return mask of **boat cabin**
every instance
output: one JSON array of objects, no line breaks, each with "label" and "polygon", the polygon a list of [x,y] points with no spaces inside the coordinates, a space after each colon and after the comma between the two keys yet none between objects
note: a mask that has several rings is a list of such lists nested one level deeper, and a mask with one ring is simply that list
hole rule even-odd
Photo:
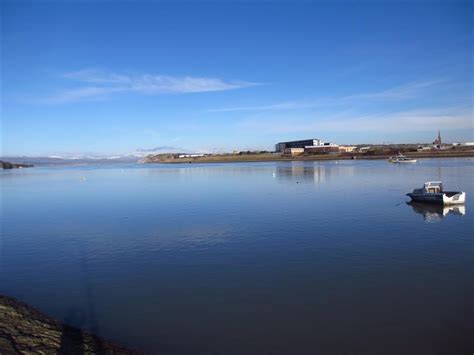
[{"label": "boat cabin", "polygon": [[435,181],[431,182],[425,182],[424,185],[424,189],[426,192],[427,193],[443,193],[443,187],[442,182],[438,181]]}]

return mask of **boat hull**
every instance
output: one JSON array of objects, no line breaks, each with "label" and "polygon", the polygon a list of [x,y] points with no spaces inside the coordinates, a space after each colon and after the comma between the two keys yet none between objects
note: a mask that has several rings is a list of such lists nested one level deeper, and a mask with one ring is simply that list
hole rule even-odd
[{"label": "boat hull", "polygon": [[393,163],[398,164],[406,164],[415,163],[418,161],[416,160],[409,160],[405,161],[393,161]]},{"label": "boat hull", "polygon": [[394,159],[396,160],[390,160],[391,163],[400,164],[412,163],[416,163],[417,161],[416,159],[402,160],[398,160]]},{"label": "boat hull", "polygon": [[446,205],[464,204],[465,202],[465,193],[463,192],[455,192],[453,193],[444,193],[443,196],[443,204]]},{"label": "boat hull", "polygon": [[407,195],[415,202],[429,203],[447,205],[464,204],[465,200],[465,192],[446,192],[444,193],[438,193],[420,194],[408,193]]}]

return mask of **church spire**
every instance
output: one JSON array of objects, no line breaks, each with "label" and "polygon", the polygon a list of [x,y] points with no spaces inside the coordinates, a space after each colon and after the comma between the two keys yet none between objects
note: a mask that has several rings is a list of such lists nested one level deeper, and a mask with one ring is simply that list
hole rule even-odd
[{"label": "church spire", "polygon": [[439,147],[442,143],[441,137],[440,130],[438,131],[438,135],[437,137],[433,143],[435,145]]}]

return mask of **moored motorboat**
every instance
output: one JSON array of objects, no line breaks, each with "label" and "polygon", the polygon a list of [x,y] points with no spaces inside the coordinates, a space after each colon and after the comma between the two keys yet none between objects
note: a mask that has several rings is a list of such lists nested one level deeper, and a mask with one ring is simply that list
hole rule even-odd
[{"label": "moored motorboat", "polygon": [[409,158],[400,153],[396,156],[392,157],[389,158],[389,162],[394,163],[415,163],[418,161],[416,160],[417,159]]},{"label": "moored motorboat", "polygon": [[442,182],[438,181],[432,181],[428,182],[425,182],[423,187],[419,189],[414,189],[412,193],[407,194],[412,200],[416,202],[433,203],[446,205],[463,204],[465,201],[465,192],[461,191],[444,191]]}]

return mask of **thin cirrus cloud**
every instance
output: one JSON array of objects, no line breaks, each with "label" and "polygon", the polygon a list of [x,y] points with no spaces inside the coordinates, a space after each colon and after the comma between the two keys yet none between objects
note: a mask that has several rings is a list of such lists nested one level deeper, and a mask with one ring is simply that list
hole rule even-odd
[{"label": "thin cirrus cloud", "polygon": [[[433,127],[446,130],[459,129],[464,129],[471,132],[474,128],[472,106],[461,97],[449,100],[443,104],[443,100],[433,102],[433,98],[441,98],[439,89],[446,90],[442,84],[447,80],[429,80],[412,82],[382,90],[339,97],[320,98],[312,101],[290,101],[263,106],[232,108],[225,109],[220,111],[254,111],[253,114],[237,123],[237,128],[246,131],[263,131],[267,133],[280,134],[314,132],[391,132],[424,131]],[[418,100],[426,97],[430,98],[429,103]],[[297,110],[311,109],[307,111],[297,111]],[[397,103],[391,106],[390,102]]]},{"label": "thin cirrus cloud", "polygon": [[404,110],[388,113],[360,114],[348,112],[331,116],[324,114],[316,113],[310,117],[300,116],[296,118],[289,119],[288,117],[271,117],[271,126],[269,117],[250,118],[239,122],[237,127],[245,131],[253,131],[265,129],[267,133],[281,134],[290,133],[297,133],[322,131],[343,132],[368,132],[366,131],[390,133],[412,131],[425,131],[434,127],[437,129],[463,129],[470,130],[474,129],[472,113],[470,107],[456,107]]},{"label": "thin cirrus cloud", "polygon": [[122,92],[127,89],[123,87],[110,87],[90,86],[75,89],[65,90],[55,95],[42,100],[42,102],[52,104],[57,104],[70,103],[84,101],[94,101],[101,100],[109,98],[111,94],[116,93]]},{"label": "thin cirrus cloud", "polygon": [[72,81],[79,82],[82,86],[71,89],[66,89],[42,101],[53,104],[59,104],[110,99],[114,95],[120,93],[133,93],[147,95],[196,93],[231,90],[260,85],[260,83],[239,80],[235,81],[228,81],[220,78],[200,77],[194,77],[190,76],[178,77],[166,75],[146,74],[123,74],[95,69],[86,69],[78,71],[64,74],[62,78]]},{"label": "thin cirrus cloud", "polygon": [[264,105],[227,107],[207,110],[211,112],[257,111],[269,111],[298,110],[347,105],[349,104],[353,105],[354,103],[388,101],[407,100],[417,98],[441,84],[447,81],[444,79],[434,79],[436,80],[418,81],[410,82],[405,84],[378,91],[362,93],[339,97],[322,97],[314,99],[287,101]]}]

